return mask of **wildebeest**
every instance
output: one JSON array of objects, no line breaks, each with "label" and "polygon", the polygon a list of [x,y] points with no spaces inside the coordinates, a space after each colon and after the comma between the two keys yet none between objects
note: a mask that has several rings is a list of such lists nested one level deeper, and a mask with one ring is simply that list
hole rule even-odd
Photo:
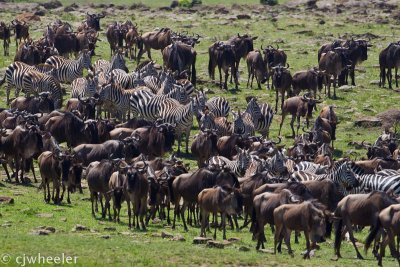
[{"label": "wildebeest", "polygon": [[110,50],[111,56],[117,51],[120,49],[123,49],[123,42],[126,35],[127,31],[120,23],[116,22],[113,22],[115,23],[109,25],[107,29],[106,35],[110,46]]},{"label": "wildebeest", "polygon": [[[319,69],[329,75],[333,76],[333,83],[334,91],[333,98],[336,99],[336,88],[337,80],[338,76],[344,69],[349,67],[348,48],[338,47],[331,51],[322,54],[319,63]],[[328,81],[328,97],[331,97],[330,89],[331,85],[331,81]]]},{"label": "wildebeest", "polygon": [[20,21],[17,19],[15,19],[11,22],[14,28],[15,34],[16,48],[18,48],[18,41],[19,39],[20,43],[23,38],[25,42],[28,38],[29,40],[29,25],[27,25],[25,21]]},{"label": "wildebeest", "polygon": [[70,112],[74,111],[72,110],[77,110],[82,114],[84,119],[88,120],[89,119],[95,119],[96,107],[96,106],[99,102],[99,98],[91,97],[83,98],[77,97],[79,98],[70,98],[67,102],[65,109],[65,111]]},{"label": "wildebeest", "polygon": [[334,106],[330,105],[331,106],[327,106],[323,107],[320,113],[320,117],[324,119],[328,120],[329,123],[331,127],[331,131],[330,133],[332,141],[332,148],[333,146],[333,141],[336,140],[336,127],[339,122],[337,118],[336,114],[334,110]]},{"label": "wildebeest", "polygon": [[280,125],[279,135],[280,135],[283,123],[285,118],[288,113],[292,115],[292,118],[290,124],[292,131],[292,137],[295,137],[295,133],[293,125],[296,118],[297,120],[297,134],[300,127],[300,117],[306,117],[308,127],[308,122],[311,117],[312,119],[312,113],[313,109],[316,109],[316,104],[321,102],[320,100],[316,100],[306,94],[303,96],[298,96],[289,98],[284,101],[282,108],[282,117]]},{"label": "wildebeest", "polygon": [[96,125],[94,121],[84,121],[69,111],[59,116],[55,116],[51,118],[47,121],[45,125],[45,129],[51,133],[56,139],[59,143],[66,142],[69,147],[73,147],[83,143],[98,143],[98,136],[97,129]]},{"label": "wildebeest", "polygon": [[132,203],[133,209],[133,225],[135,225],[135,217],[136,219],[136,228],[140,229],[139,228],[139,219],[143,231],[147,229],[144,222],[144,218],[147,212],[147,199],[149,187],[149,181],[145,178],[143,169],[136,169],[132,167],[128,169],[124,186],[124,190],[126,195],[128,207],[129,227],[132,228],[131,217],[131,210],[130,203]]},{"label": "wildebeest", "polygon": [[95,30],[96,31],[101,31],[100,24],[100,19],[105,17],[105,14],[89,14],[89,12],[87,12],[86,15],[86,19],[84,22],[85,26],[86,26]]},{"label": "wildebeest", "polygon": [[[383,61],[382,63],[380,59],[381,77],[382,83],[384,86],[385,80],[385,68],[387,68],[386,75],[388,81],[389,87],[389,89],[392,89],[392,68],[394,68],[395,72],[394,78],[395,76],[396,87],[398,87],[398,68],[400,65],[400,44],[396,43],[393,43],[388,46],[386,53],[382,51],[384,57],[386,54],[386,58],[384,62]],[[385,63],[387,64],[382,64]]]},{"label": "wildebeest", "polygon": [[396,258],[399,264],[400,264],[399,254],[398,250],[395,246],[395,237],[399,238],[400,232],[400,204],[394,204],[384,209],[380,212],[376,222],[377,227],[372,231],[371,231],[366,240],[365,249],[367,251],[372,242],[376,237],[377,234],[384,229],[386,233],[383,233],[383,239],[380,245],[380,252],[377,256],[378,260],[378,265],[382,267],[382,259],[384,255],[386,246],[389,245],[390,251],[392,256]]},{"label": "wildebeest", "polygon": [[276,93],[275,104],[275,111],[276,113],[278,108],[279,92],[281,95],[281,109],[283,108],[285,97],[285,93],[287,92],[289,96],[292,83],[292,77],[289,70],[289,65],[286,66],[288,67],[281,66],[283,65],[279,65],[277,66],[272,68],[273,72],[272,81],[275,88]]},{"label": "wildebeest", "polygon": [[22,111],[26,111],[32,114],[39,113],[49,113],[54,110],[54,102],[50,99],[48,97],[48,92],[41,92],[38,97],[34,97],[32,96],[27,98],[25,97],[18,97],[15,99],[10,103],[10,107]]},{"label": "wildebeest", "polygon": [[223,231],[223,239],[226,240],[226,215],[233,215],[241,212],[242,206],[242,197],[237,189],[227,188],[217,186],[213,188],[209,188],[202,190],[199,194],[197,199],[201,212],[202,219],[201,224],[201,231],[200,236],[206,236],[206,227],[208,219],[210,213],[212,213],[214,218],[214,225],[215,229],[213,238],[216,239],[216,231],[218,227],[216,221],[219,212],[221,215],[221,219]]},{"label": "wildebeest", "polygon": [[[215,66],[213,66],[213,62],[215,59],[215,62],[218,67],[220,79],[220,87],[228,90],[227,83],[230,69],[231,74],[234,78],[236,91],[238,88],[238,80],[237,73],[238,71],[236,67],[235,55],[235,51],[233,45],[221,43],[217,43],[219,44],[213,46],[209,48],[209,56],[210,56],[208,69],[210,77],[213,78],[214,76],[214,70]],[[225,74],[225,79],[223,84],[222,82],[222,74],[221,70],[223,70]]]},{"label": "wildebeest", "polygon": [[306,90],[306,89],[313,92],[313,96],[316,97],[317,92],[317,88],[320,92],[322,88],[324,83],[327,83],[324,81],[325,77],[325,73],[316,69],[309,69],[311,70],[299,71],[295,73],[294,73],[292,81],[293,92],[294,96],[299,94],[301,90]]},{"label": "wildebeest", "polygon": [[346,196],[339,202],[334,214],[338,221],[335,233],[335,255],[340,258],[341,257],[340,248],[342,237],[343,226],[345,226],[350,236],[350,239],[356,251],[358,259],[363,259],[357,248],[353,232],[353,225],[364,226],[371,226],[373,232],[379,227],[378,220],[379,213],[384,209],[391,205],[399,203],[394,199],[391,196],[384,192],[374,191],[368,194],[354,194]]},{"label": "wildebeest", "polygon": [[200,132],[195,138],[193,142],[191,147],[191,151],[195,158],[197,158],[197,163],[199,168],[204,167],[206,164],[206,160],[207,160],[212,156],[216,155],[217,153],[217,137],[216,132],[208,129],[205,129]]},{"label": "wildebeest", "polygon": [[[261,84],[264,84],[269,78],[269,74],[267,68],[267,67],[264,62],[260,51],[259,50],[255,50],[248,53],[246,60],[247,64],[248,74],[247,88],[249,85],[250,78],[251,76],[251,80],[250,87],[252,88],[254,76],[256,78],[258,89],[261,89]],[[268,86],[269,88],[269,83]]]},{"label": "wildebeest", "polygon": [[258,250],[260,247],[264,249],[264,243],[266,240],[264,232],[264,228],[265,224],[274,225],[274,218],[273,214],[275,209],[281,205],[286,204],[293,203],[297,203],[301,201],[299,197],[295,195],[288,189],[282,189],[279,193],[267,192],[255,196],[253,200],[253,204],[252,219],[254,227],[254,235],[257,239],[257,244],[256,249]]},{"label": "wildebeest", "polygon": [[7,25],[2,21],[0,23],[0,39],[4,40],[3,41],[4,56],[9,56],[9,48],[11,35],[11,31],[9,26]]},{"label": "wildebeest", "polygon": [[172,43],[172,37],[173,33],[171,29],[169,28],[161,28],[161,29],[149,32],[147,32],[143,34],[138,38],[138,42],[139,52],[138,51],[137,61],[139,61],[143,54],[147,51],[147,53],[150,60],[151,58],[151,49],[160,50],[162,51],[163,49]]},{"label": "wildebeest", "polygon": [[191,80],[190,78],[191,83],[195,86],[196,82],[196,66],[195,68],[197,54],[193,47],[189,45],[185,44],[181,42],[173,42],[173,43],[164,48],[162,51],[164,66],[168,69],[174,71],[178,71],[178,74],[181,74],[185,70],[190,70],[191,76]]},{"label": "wildebeest", "polygon": [[324,213],[321,209],[323,205],[310,201],[306,201],[300,204],[284,204],[275,209],[273,213],[274,221],[276,228],[274,236],[274,253],[276,253],[277,245],[284,239],[288,249],[288,253],[293,257],[293,252],[290,243],[290,239],[291,231],[304,231],[304,236],[306,240],[307,251],[303,256],[305,259],[310,257],[311,246],[310,241],[314,243],[320,240],[325,234],[326,225],[325,224],[326,217]]}]

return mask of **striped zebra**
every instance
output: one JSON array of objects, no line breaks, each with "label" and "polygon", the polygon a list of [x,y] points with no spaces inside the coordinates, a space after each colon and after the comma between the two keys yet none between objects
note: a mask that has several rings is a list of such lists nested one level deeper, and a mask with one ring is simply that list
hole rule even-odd
[{"label": "striped zebra", "polygon": [[195,90],[194,86],[189,80],[185,79],[180,79],[176,81],[176,84],[183,87],[185,91],[188,96],[192,96]]},{"label": "striped zebra", "polygon": [[92,97],[96,94],[97,90],[98,82],[98,77],[96,76],[94,77],[87,77],[85,78],[81,77],[74,80],[71,85],[71,98],[75,98]]},{"label": "striped zebra", "polygon": [[274,112],[272,106],[264,103],[260,106],[261,114],[261,115],[258,120],[254,120],[254,124],[255,128],[256,131],[261,133],[261,134],[265,139],[265,137],[269,138],[269,129],[270,127],[275,113]]},{"label": "striped zebra", "polygon": [[6,89],[7,106],[10,102],[10,95],[11,87],[15,85],[15,97],[19,97],[19,91],[24,89],[23,80],[24,74],[29,71],[33,70],[50,75],[54,74],[53,73],[53,66],[46,64],[42,64],[35,66],[31,66],[26,64],[22,62],[17,61],[9,65],[6,69],[5,75],[0,82],[0,86],[6,82],[7,82]]},{"label": "striped zebra", "polygon": [[[142,89],[133,94],[130,100],[131,110],[132,108],[133,113],[145,119],[154,121],[160,118],[161,107],[165,101],[169,101],[170,99],[176,101],[180,104],[187,103],[188,98],[185,91],[181,88],[172,91],[165,95],[155,95],[148,92],[144,93]],[[167,103],[172,103],[171,101]]]},{"label": "striped zebra", "polygon": [[99,99],[106,102],[105,109],[110,109],[111,107],[111,112],[116,112],[118,118],[123,121],[126,119],[126,115],[130,110],[130,98],[137,90],[131,89],[133,90],[125,90],[120,87],[114,83],[110,83],[102,88],[99,93]]},{"label": "striped zebra", "polygon": [[252,98],[248,103],[246,110],[242,113],[240,113],[240,110],[236,115],[234,112],[233,133],[243,135],[247,135],[254,136],[255,132],[255,123],[261,116],[261,110],[255,98]]},{"label": "striped zebra", "polygon": [[288,169],[286,166],[287,157],[280,150],[276,150],[275,154],[271,157],[266,160],[267,168],[268,171],[275,176],[280,177],[281,177],[288,174]]},{"label": "striped zebra", "polygon": [[204,130],[207,129],[215,130],[217,131],[217,135],[218,137],[227,136],[232,134],[232,124],[224,117],[215,117],[213,113],[211,112],[206,111],[205,113],[200,113],[201,117],[199,121],[199,125],[200,129]]},{"label": "striped zebra", "polygon": [[292,178],[297,181],[321,180],[326,179],[330,179],[334,182],[339,185],[339,190],[343,192],[350,188],[356,188],[359,183],[355,174],[352,169],[351,162],[347,161],[337,161],[333,166],[328,173],[319,175],[313,174],[303,171],[297,171],[292,174]]},{"label": "striped zebra", "polygon": [[205,105],[209,111],[213,113],[216,117],[228,117],[230,110],[229,102],[224,98],[219,96],[215,97],[213,97],[207,101]]},{"label": "striped zebra", "polygon": [[386,176],[378,174],[366,174],[357,176],[358,183],[359,181],[359,186],[353,188],[349,191],[345,191],[345,195],[350,194],[368,193],[372,191],[382,191],[388,193],[393,193],[397,195],[400,194],[400,174],[398,173],[394,175]]},{"label": "striped zebra", "polygon": [[326,174],[328,169],[328,167],[323,165],[307,161],[302,161],[295,165],[294,170],[297,171],[302,171],[314,174]]},{"label": "striped zebra", "polygon": [[132,89],[141,86],[146,86],[146,85],[142,80],[138,79],[137,73],[133,72],[128,74],[124,70],[120,69],[113,69],[110,74],[111,79],[117,84],[121,86],[121,88],[126,89]]},{"label": "striped zebra", "polygon": [[108,73],[115,69],[120,69],[126,71],[124,72],[128,72],[128,68],[126,67],[126,63],[123,55],[121,51],[118,51],[112,56],[111,61],[109,61],[102,59],[97,60],[93,65],[94,73],[97,74],[101,72]]},{"label": "striped zebra", "polygon": [[233,161],[226,158],[222,156],[215,156],[211,157],[208,161],[208,165],[209,167],[213,166],[226,167],[232,172],[239,177],[241,177],[245,175],[246,171],[250,165],[251,161],[251,157],[247,151],[243,149],[237,147],[238,154],[237,155],[237,159]]},{"label": "striped zebra", "polygon": [[42,92],[50,92],[50,99],[52,99],[54,103],[54,108],[57,109],[61,108],[62,104],[62,89],[57,79],[50,75],[39,72],[34,70],[31,70],[24,73],[23,78],[23,85],[24,91],[28,97],[32,94],[33,95],[38,95]]},{"label": "striped zebra", "polygon": [[190,133],[191,129],[193,125],[193,117],[197,108],[195,99],[191,99],[189,103],[185,105],[180,104],[177,100],[170,98],[165,98],[161,103],[159,113],[160,111],[160,117],[164,122],[172,124],[176,124],[175,133],[177,137],[178,141],[178,153],[180,153],[180,149],[182,136],[184,133],[186,137],[186,153],[188,153],[188,149]]},{"label": "striped zebra", "polygon": [[81,51],[78,59],[74,60],[67,59],[63,57],[59,56],[52,56],[47,59],[45,63],[54,66],[55,70],[55,76],[60,82],[65,83],[72,83],[75,79],[83,76],[83,70],[84,68],[88,69],[91,68],[91,64],[90,51]]}]

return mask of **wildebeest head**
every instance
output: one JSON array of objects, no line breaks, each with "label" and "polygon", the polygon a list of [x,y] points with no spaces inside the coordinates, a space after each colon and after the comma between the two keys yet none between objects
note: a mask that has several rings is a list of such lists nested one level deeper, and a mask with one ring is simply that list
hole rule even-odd
[{"label": "wildebeest head", "polygon": [[87,26],[96,30],[96,31],[100,31],[101,30],[100,25],[100,19],[105,17],[105,14],[89,14],[89,12],[87,12],[86,21]]},{"label": "wildebeest head", "polygon": [[309,93],[305,93],[301,99],[302,101],[307,103],[307,118],[312,118],[312,112],[313,110],[317,110],[316,105],[317,103],[321,103],[322,102],[321,100],[317,100],[309,96]]},{"label": "wildebeest head", "polygon": [[273,81],[276,87],[279,88],[283,85],[285,81],[284,80],[286,76],[287,73],[289,73],[289,66],[287,63],[287,67],[280,65],[273,67],[272,66],[273,72]]}]

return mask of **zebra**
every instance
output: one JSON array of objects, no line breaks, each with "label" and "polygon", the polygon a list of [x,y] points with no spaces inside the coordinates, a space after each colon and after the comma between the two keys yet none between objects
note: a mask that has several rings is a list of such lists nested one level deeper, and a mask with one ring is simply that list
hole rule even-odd
[{"label": "zebra", "polygon": [[113,55],[110,62],[106,60],[102,59],[97,60],[93,65],[94,73],[97,74],[101,72],[108,73],[115,69],[120,69],[126,71],[124,72],[128,72],[128,68],[126,67],[126,63],[123,55],[121,51],[119,51]]},{"label": "zebra", "polygon": [[54,66],[55,70],[55,75],[58,80],[63,83],[71,83],[75,79],[83,76],[83,70],[84,68],[88,69],[92,68],[91,64],[90,51],[81,51],[78,59],[74,60],[66,59],[60,56],[52,56],[47,59],[45,63]]},{"label": "zebra", "polygon": [[275,113],[273,110],[272,106],[264,103],[260,105],[261,115],[258,120],[254,120],[255,131],[260,132],[264,139],[265,137],[269,138],[269,129],[271,125]]},{"label": "zebra", "polygon": [[87,77],[85,78],[81,77],[74,80],[71,85],[72,89],[71,90],[71,98],[75,98],[92,97],[97,93],[98,77],[96,76],[94,77]]},{"label": "zebra", "polygon": [[288,169],[286,166],[287,158],[283,153],[283,152],[277,149],[274,155],[266,160],[267,168],[268,171],[275,176],[281,177],[282,176],[288,174]]},{"label": "zebra", "polygon": [[42,92],[50,92],[50,97],[54,103],[54,108],[57,109],[61,108],[62,104],[62,89],[59,82],[53,76],[39,72],[34,70],[31,70],[24,73],[23,78],[23,85],[24,91],[28,97],[32,94],[34,95],[38,95]]},{"label": "zebra", "polygon": [[199,121],[199,128],[203,130],[207,129],[216,130],[217,132],[217,136],[220,137],[230,135],[232,134],[232,124],[224,117],[215,117],[213,113],[211,112],[206,111],[205,113],[200,113],[201,117]]},{"label": "zebra", "polygon": [[205,105],[207,109],[211,112],[217,117],[228,117],[230,110],[229,102],[224,98],[219,96],[215,97],[213,97],[207,101]]},{"label": "zebra", "polygon": [[[183,88],[176,89],[165,95],[155,95],[149,92],[144,93],[142,89],[133,94],[130,100],[130,103],[133,113],[138,115],[146,119],[154,121],[159,118],[162,106],[164,101],[169,101],[169,99],[175,100],[180,104],[184,104],[188,102],[188,98]],[[167,103],[172,103],[171,101]]]},{"label": "zebra", "polygon": [[7,82],[6,89],[7,106],[10,102],[10,91],[12,86],[16,86],[15,93],[15,97],[19,97],[19,92],[24,88],[23,84],[23,80],[24,74],[29,71],[33,70],[50,75],[54,74],[53,73],[53,66],[46,64],[42,64],[35,66],[31,66],[26,64],[22,62],[17,61],[9,65],[6,69],[5,76],[0,82],[0,86],[6,82]]},{"label": "zebra", "polygon": [[190,103],[184,105],[180,104],[177,100],[170,98],[165,98],[161,103],[159,111],[160,117],[164,122],[172,124],[176,124],[175,133],[177,137],[178,141],[178,153],[180,153],[181,140],[183,133],[185,133],[186,139],[186,153],[188,153],[188,148],[190,133],[193,123],[193,116],[197,107],[195,99],[191,99]]},{"label": "zebra", "polygon": [[239,177],[243,176],[250,165],[251,163],[251,157],[247,151],[238,147],[236,148],[238,152],[237,159],[233,161],[226,158],[227,157],[219,156],[215,156],[211,157],[208,161],[208,165],[209,167],[213,166],[226,167],[232,172]]},{"label": "zebra", "polygon": [[359,181],[359,186],[353,188],[349,192],[347,189],[343,195],[351,194],[368,193],[372,191],[382,191],[388,193],[393,193],[397,195],[400,194],[400,174],[391,175],[387,176],[378,173],[376,174],[366,174],[357,176],[358,183]]},{"label": "zebra", "polygon": [[303,171],[297,171],[292,174],[292,179],[298,181],[321,180],[326,179],[330,179],[334,182],[339,185],[339,191],[345,192],[348,188],[356,188],[359,184],[359,180],[358,182],[357,176],[352,169],[351,162],[347,161],[337,161],[333,166],[328,173],[318,175],[310,173]]},{"label": "zebra", "polygon": [[141,86],[146,86],[146,85],[143,81],[138,79],[137,73],[133,72],[134,73],[127,73],[121,69],[114,69],[110,72],[110,76],[113,81],[121,86],[121,88],[126,89],[132,89]]},{"label": "zebra", "polygon": [[106,109],[115,109],[112,111],[116,112],[118,118],[124,120],[126,115],[130,110],[130,99],[132,95],[137,91],[135,90],[124,90],[118,85],[114,83],[110,83],[105,86],[100,90],[99,95],[99,99],[106,102]]},{"label": "zebra", "polygon": [[255,98],[252,98],[248,103],[247,107],[244,113],[241,114],[240,111],[236,114],[235,112],[234,115],[233,132],[237,134],[254,136],[255,132],[255,122],[260,119],[261,115],[261,110]]},{"label": "zebra", "polygon": [[186,92],[186,93],[188,96],[192,96],[195,90],[194,85],[187,79],[180,79],[176,81],[176,84],[182,86]]},{"label": "zebra", "polygon": [[297,171],[302,171],[314,174],[326,174],[327,172],[328,167],[322,165],[307,161],[302,161],[295,165],[294,170]]}]

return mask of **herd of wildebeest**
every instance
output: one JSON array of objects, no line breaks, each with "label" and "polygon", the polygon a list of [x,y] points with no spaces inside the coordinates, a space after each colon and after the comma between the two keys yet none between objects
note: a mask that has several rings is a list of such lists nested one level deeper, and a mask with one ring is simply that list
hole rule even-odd
[{"label": "herd of wildebeest", "polygon": [[[174,206],[173,229],[177,217],[181,219],[185,230],[188,225],[201,225],[201,237],[214,226],[214,239],[218,227],[222,227],[224,240],[226,220],[235,229],[250,227],[258,249],[265,247],[264,225],[269,223],[274,234],[274,251],[281,252],[282,239],[287,244],[289,254],[293,254],[290,245],[291,232],[304,232],[307,248],[304,258],[309,258],[311,250],[335,232],[334,253],[340,258],[340,244],[347,231],[358,258],[362,259],[352,232],[361,227],[370,227],[365,249],[374,241],[373,252],[381,265],[387,244],[391,254],[399,263],[400,217],[400,184],[398,134],[387,128],[373,144],[361,143],[367,150],[367,159],[353,160],[349,158],[333,159],[333,148],[338,121],[333,106],[324,106],[312,125],[309,120],[321,99],[317,95],[325,86],[325,93],[331,98],[330,87],[333,82],[335,99],[337,87],[348,83],[348,75],[355,86],[355,66],[367,59],[368,41],[350,39],[324,44],[318,52],[318,67],[291,74],[284,50],[268,45],[254,50],[255,36],[237,34],[228,40],[216,42],[209,46],[208,74],[215,79],[215,67],[220,71],[219,84],[223,90],[228,90],[228,75],[238,89],[238,71],[241,58],[246,60],[248,72],[247,87],[252,86],[254,77],[260,90],[263,83],[276,92],[275,108],[248,96],[246,110],[234,112],[223,96],[208,97],[204,91],[196,89],[196,44],[200,42],[201,36],[175,32],[168,28],[160,28],[139,35],[138,26],[130,21],[113,23],[107,26],[106,33],[111,53],[111,60],[100,59],[91,63],[99,36],[101,14],[87,14],[84,22],[75,31],[68,22],[57,20],[46,27],[42,38],[35,40],[30,39],[28,24],[24,21],[0,22],[0,36],[4,43],[4,55],[8,57],[10,40],[14,30],[17,49],[14,62],[7,67],[0,84],[6,84],[7,106],[0,113],[0,138],[1,163],[7,175],[7,180],[26,183],[24,172],[32,171],[36,183],[33,161],[37,159],[45,201],[61,204],[66,190],[69,204],[70,194],[78,190],[82,193],[81,179],[87,179],[92,205],[92,215],[96,216],[100,201],[102,217],[119,222],[121,205],[126,201],[128,207],[129,227],[144,228],[156,216],[170,224],[170,205]],[[397,86],[397,68],[400,62],[400,43],[392,43],[379,54],[380,86],[384,86],[386,78],[391,89],[393,67]],[[290,147],[280,146],[281,138],[269,139],[269,129],[277,110],[280,93],[282,118],[279,135],[286,115],[292,115],[291,126],[294,142]],[[191,145],[191,156],[197,160],[198,169],[192,170],[172,153],[174,142],[178,140],[178,156],[183,134],[186,138],[186,154],[189,150],[189,137],[195,117],[200,130]],[[163,67],[151,60],[151,49],[162,50]],[[71,96],[63,106],[63,90],[60,84],[71,84]],[[124,58],[137,60],[137,68],[129,73]],[[301,117],[306,117],[306,124],[299,134]],[[244,216],[244,226],[238,226],[237,216]],[[15,89],[15,99],[10,99],[10,90]],[[88,69],[88,76],[83,78],[83,69]],[[146,52],[149,60],[140,61]],[[297,119],[297,132],[292,126]],[[25,97],[18,96],[21,89]],[[231,112],[234,120],[228,120]],[[169,151],[171,156],[163,157]],[[113,217],[110,210],[112,201]]]}]

